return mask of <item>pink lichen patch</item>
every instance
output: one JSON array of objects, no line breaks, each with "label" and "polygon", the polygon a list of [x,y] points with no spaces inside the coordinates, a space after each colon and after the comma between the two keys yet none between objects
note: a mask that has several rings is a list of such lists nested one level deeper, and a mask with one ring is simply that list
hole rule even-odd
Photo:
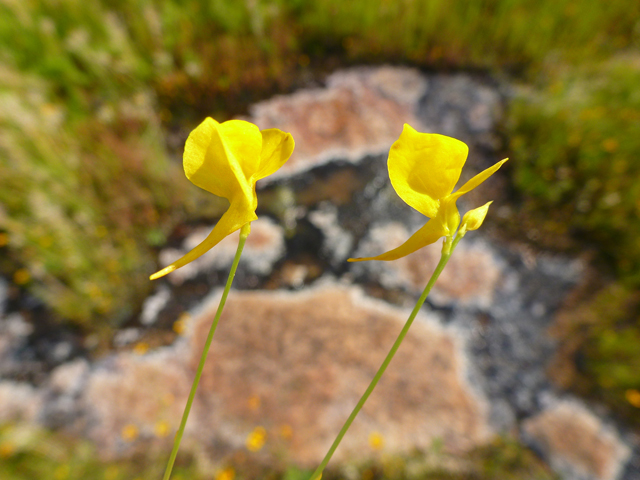
[{"label": "pink lichen patch", "polygon": [[[455,303],[485,308],[490,306],[496,289],[500,284],[502,267],[488,247],[478,242],[471,243],[465,238],[457,247],[433,289],[430,298],[437,303]],[[392,262],[369,262],[361,267],[378,275],[383,286],[387,288],[402,287],[414,293],[422,292],[441,257],[442,241],[438,241],[415,252]],[[411,233],[401,223],[390,223],[372,228],[367,239],[363,242],[362,251],[358,251],[358,256],[374,255],[391,249],[403,243]]]},{"label": "pink lichen patch", "polygon": [[368,155],[385,153],[401,132],[403,123],[420,124],[414,113],[419,99],[426,90],[426,81],[415,69],[383,67],[379,69],[355,69],[330,76],[327,81],[327,88],[303,90],[291,95],[278,97],[255,105],[252,109],[251,121],[263,129],[277,127],[291,133],[296,140],[296,148],[290,160],[277,172],[269,178],[273,179],[308,170],[334,159],[341,159],[356,162]]},{"label": "pink lichen patch", "polygon": [[558,471],[563,472],[572,477],[578,476],[605,480],[614,480],[629,455],[629,449],[618,437],[614,431],[606,426],[601,420],[577,402],[561,401],[525,422],[523,428],[525,432],[550,458],[552,466]]},{"label": "pink lichen patch", "polygon": [[[254,419],[255,412],[246,401],[247,391],[260,397],[260,423],[277,434],[280,425],[287,424],[295,434],[287,444],[288,454],[298,462],[313,463],[319,460],[371,379],[400,330],[409,313],[364,297],[354,288],[335,285],[301,293],[231,292],[205,367],[194,412],[200,425],[215,425],[221,422],[248,423]],[[456,337],[422,317],[413,327],[397,355],[359,417],[346,437],[338,453],[370,451],[367,438],[373,429],[385,437],[385,449],[406,453],[417,448],[429,448],[435,440],[441,441],[449,450],[464,451],[485,441],[488,429],[484,404],[471,389],[464,378],[464,354]],[[193,369],[198,359],[199,348],[215,310],[211,308],[195,320],[191,364]]]}]

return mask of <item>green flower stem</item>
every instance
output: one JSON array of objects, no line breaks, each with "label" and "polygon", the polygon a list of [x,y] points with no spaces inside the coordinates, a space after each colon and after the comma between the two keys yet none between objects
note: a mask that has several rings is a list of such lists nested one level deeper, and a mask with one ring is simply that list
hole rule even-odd
[{"label": "green flower stem", "polygon": [[233,281],[243,248],[250,231],[250,222],[241,227],[239,243],[223,293],[213,322],[210,328],[191,389],[183,414],[179,428],[175,436],[174,444],[164,475],[163,480],[169,480],[185,428],[195,395],[203,370],[210,346],[228,295]]},{"label": "green flower stem", "polygon": [[430,291],[440,275],[447,263],[459,238],[452,242],[452,237],[447,237],[444,243],[440,260],[420,297],[395,342],[363,395],[346,421],[332,445],[321,463],[311,476],[309,480],[319,480],[323,471],[352,423],[368,398],[372,392],[394,356],[426,299]]}]

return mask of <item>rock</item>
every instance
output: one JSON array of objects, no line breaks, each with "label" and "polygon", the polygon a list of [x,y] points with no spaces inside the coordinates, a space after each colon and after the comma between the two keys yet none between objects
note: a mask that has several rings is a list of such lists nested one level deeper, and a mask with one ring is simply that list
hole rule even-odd
[{"label": "rock", "polygon": [[490,148],[495,150],[499,142],[494,132],[495,127],[503,115],[502,101],[496,88],[465,74],[450,75],[438,74],[429,77],[429,92],[421,101],[421,107],[418,115],[423,125],[430,131],[456,137],[468,143]]},{"label": "rock", "polygon": [[[332,283],[301,292],[231,291],[206,364],[185,435],[185,443],[209,449],[221,462],[233,450],[244,449],[246,437],[258,427],[265,428],[267,439],[261,455],[284,456],[292,462],[308,466],[318,463],[376,371],[410,312],[364,296],[357,287]],[[427,449],[438,441],[449,451],[463,452],[485,443],[490,435],[486,402],[468,383],[462,342],[454,330],[441,327],[424,311],[411,329],[396,357],[337,452],[338,459],[350,454],[359,457],[373,455],[367,439],[372,432],[379,432],[384,438],[385,452],[409,453],[416,448]],[[169,448],[170,434],[176,431],[207,332],[221,294],[218,290],[199,314],[192,316],[185,335],[173,345],[142,356],[123,351],[95,365],[87,377],[83,366],[77,365],[63,373],[58,369],[50,385],[60,396],[73,397],[69,392],[78,392],[78,378],[83,385],[75,407],[76,417],[66,428],[82,432],[95,442],[104,456],[113,458],[143,450],[158,442]],[[158,424],[165,426],[160,436]]]},{"label": "rock", "polygon": [[[319,461],[371,380],[407,318],[409,312],[363,296],[358,289],[347,285],[329,284],[299,293],[249,292],[237,293],[228,300],[202,379],[202,392],[194,409],[202,424],[220,425],[234,418],[236,431],[249,431],[259,424],[266,428],[270,438],[277,438],[277,431],[284,425],[289,425],[293,434],[286,447],[287,456],[293,461],[311,465]],[[387,451],[401,453],[430,448],[434,441],[441,441],[445,448],[456,451],[466,451],[485,442],[489,435],[485,402],[467,383],[463,347],[455,333],[441,327],[426,314],[421,314],[383,378],[337,452],[337,458],[344,458],[347,452],[357,456],[369,451],[367,439],[373,431],[384,435]],[[209,307],[196,320],[192,340],[200,344],[217,305],[217,294]],[[199,348],[194,344],[189,365],[195,365]],[[259,408],[253,408],[249,399],[259,398]]]},{"label": "rock", "polygon": [[320,254],[331,261],[335,267],[345,261],[351,252],[353,247],[353,236],[347,231],[340,226],[337,220],[338,212],[337,208],[328,202],[323,202],[318,209],[309,213],[309,219],[313,225],[317,227],[324,235],[324,241],[321,248]]},{"label": "rock", "polygon": [[[102,456],[112,458],[130,455],[149,448],[152,444],[161,442],[168,449],[168,434],[177,430],[193,377],[194,372],[187,369],[184,361],[185,353],[178,345],[141,356],[130,352],[122,352],[95,366],[85,383],[82,394],[78,402],[78,411],[83,412],[70,427],[81,431],[98,445]],[[199,426],[199,418],[191,416],[190,429]],[[202,426],[210,435],[215,425]]]},{"label": "rock", "polygon": [[[264,215],[251,224],[251,232],[245,244],[240,267],[259,276],[269,274],[274,264],[285,254],[284,229]],[[197,259],[172,273],[167,277],[173,285],[180,285],[202,273],[213,270],[229,269],[233,261],[239,241],[239,230],[226,237],[213,249]],[[160,263],[164,266],[168,265],[182,256],[202,242],[211,231],[213,226],[199,227],[184,240],[182,248],[178,249],[164,249],[160,255]]]},{"label": "rock", "polygon": [[80,393],[90,369],[89,363],[84,359],[78,359],[62,365],[54,369],[50,375],[49,384],[49,388],[53,391],[63,393],[69,395],[75,395]]},{"label": "rock", "polygon": [[28,336],[33,332],[33,327],[25,321],[24,317],[19,313],[15,312],[3,317],[0,316],[0,378],[12,376],[17,372],[21,370],[23,366],[18,356],[18,352],[23,348],[27,341]]},{"label": "rock", "polygon": [[5,380],[0,382],[0,425],[4,423],[22,421],[31,423],[35,422],[43,402],[42,392],[31,386],[25,383]]},{"label": "rock", "polygon": [[140,317],[140,323],[145,326],[153,324],[157,320],[158,315],[170,300],[171,294],[170,290],[162,284],[154,294],[146,299],[142,307],[142,311]]},{"label": "rock", "polygon": [[358,163],[368,156],[387,155],[391,145],[399,136],[405,122],[420,131],[439,133],[459,138],[471,145],[473,153],[477,153],[474,147],[493,150],[501,144],[493,131],[503,112],[502,101],[496,89],[465,74],[447,75],[425,75],[412,68],[385,66],[380,67],[362,67],[336,72],[327,78],[325,88],[308,89],[284,96],[278,96],[254,105],[250,110],[250,120],[262,128],[278,128],[290,132],[296,140],[296,149],[290,159],[278,172],[264,180],[268,182],[298,174],[336,160]]},{"label": "rock", "polygon": [[81,394],[90,373],[89,363],[83,359],[77,359],[55,368],[51,373],[46,390],[46,399],[43,403],[38,416],[41,423],[49,428],[62,428],[73,423],[80,413],[78,409],[78,399]]},{"label": "rock", "polygon": [[2,277],[0,277],[0,320],[4,316],[8,302],[9,288],[8,282]]},{"label": "rock", "polygon": [[327,78],[327,88],[303,90],[287,96],[281,96],[253,105],[250,120],[262,128],[279,128],[292,134],[296,142],[295,151],[287,163],[277,172],[264,180],[271,181],[309,170],[334,160],[343,160],[356,163],[369,155],[386,154],[390,146],[399,136],[405,123],[409,123],[416,128],[421,128],[422,124],[416,115],[419,100],[424,96],[428,86],[428,80],[415,69],[393,67],[359,68],[336,73]]},{"label": "rock", "polygon": [[551,465],[567,479],[586,480],[613,480],[617,478],[630,454],[629,448],[623,443],[615,431],[577,401],[561,400],[550,406],[537,415],[525,421],[523,425],[523,430],[528,439],[550,459]]},{"label": "rock", "polygon": [[[437,305],[458,305],[486,310],[491,306],[495,290],[499,284],[502,267],[501,263],[488,245],[484,242],[472,239],[478,235],[470,234],[458,246],[431,292],[428,300]],[[421,294],[441,258],[442,241],[438,241],[407,256],[391,262],[369,261],[354,265],[353,271],[367,281],[376,280],[385,288],[403,288],[414,294]],[[392,249],[404,243],[413,232],[408,230],[402,223],[392,222],[374,225],[355,253],[357,257],[374,256]]]}]

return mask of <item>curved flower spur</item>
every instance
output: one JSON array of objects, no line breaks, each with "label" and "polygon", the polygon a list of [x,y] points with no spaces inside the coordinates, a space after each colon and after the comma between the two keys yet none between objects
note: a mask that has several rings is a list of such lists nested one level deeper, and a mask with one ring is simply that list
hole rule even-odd
[{"label": "curved flower spur", "polygon": [[229,199],[230,206],[204,241],[178,260],[151,276],[151,280],[159,278],[187,264],[204,254],[227,236],[240,229],[240,240],[217,311],[209,331],[181,421],[163,479],[169,479],[211,343],[232,283],[246,239],[250,232],[250,222],[256,219],[257,198],[255,188],[257,181],[277,171],[290,157],[294,148],[294,141],[291,135],[278,129],[259,130],[257,126],[246,121],[236,120],[219,123],[207,117],[189,136],[186,142],[183,163],[186,176],[191,182],[215,195]]},{"label": "curved flower spur", "polygon": [[470,179],[453,194],[453,189],[458,181],[469,151],[467,145],[457,139],[437,134],[420,133],[405,123],[401,136],[391,147],[388,162],[389,175],[393,187],[399,196],[408,204],[431,219],[402,245],[385,253],[372,257],[349,259],[350,262],[373,260],[391,261],[404,257],[427,245],[432,244],[445,236],[441,259],[393,346],[365,392],[346,421],[322,462],[309,479],[318,480],[346,432],[377,384],[398,349],[426,298],[446,264],[457,244],[467,231],[478,229],[483,222],[491,202],[467,212],[461,220],[456,204],[457,199],[477,187],[498,170],[507,159],[501,161]]}]

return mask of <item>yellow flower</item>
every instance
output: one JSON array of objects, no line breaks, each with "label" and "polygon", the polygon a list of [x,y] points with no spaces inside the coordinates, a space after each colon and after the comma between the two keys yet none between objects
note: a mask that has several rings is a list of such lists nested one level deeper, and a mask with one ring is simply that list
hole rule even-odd
[{"label": "yellow flower", "polygon": [[258,426],[248,435],[245,442],[247,449],[252,452],[256,452],[260,450],[265,445],[267,435],[266,431],[262,426]]},{"label": "yellow flower", "polygon": [[229,200],[230,206],[211,232],[202,243],[175,262],[151,276],[152,280],[163,276],[187,264],[205,253],[230,234],[256,219],[257,196],[255,190],[255,182],[277,171],[289,158],[294,148],[294,142],[291,135],[278,129],[268,129],[260,131],[257,126],[246,121],[236,120],[219,123],[211,118],[206,118],[189,136],[186,142],[183,160],[183,164],[186,176],[191,182],[209,192]]},{"label": "yellow flower", "polygon": [[637,408],[640,408],[640,391],[639,391],[635,389],[629,389],[625,392],[625,396],[628,402],[633,406]]},{"label": "yellow flower", "polygon": [[137,426],[132,424],[128,424],[123,427],[123,428],[121,432],[121,435],[123,439],[127,442],[129,442],[133,441],[138,438],[139,434],[139,430]]},{"label": "yellow flower", "polygon": [[371,432],[368,438],[369,445],[372,449],[377,450],[381,450],[384,446],[384,437],[378,432]]},{"label": "yellow flower", "polygon": [[162,420],[155,423],[154,428],[154,432],[157,437],[163,438],[169,435],[170,431],[170,425],[165,421]]},{"label": "yellow flower", "polygon": [[[380,260],[389,261],[403,257],[427,245],[434,243],[440,238],[453,236],[460,225],[460,216],[456,204],[457,199],[478,186],[500,168],[507,159],[501,161],[473,177],[454,193],[453,189],[458,181],[468,154],[467,144],[453,138],[437,134],[420,133],[406,123],[401,135],[391,148],[388,160],[389,175],[393,187],[399,196],[409,205],[431,219],[402,245],[390,251],[374,257],[350,259],[348,261]],[[481,225],[490,203],[468,212],[464,217],[460,233],[476,229]]]},{"label": "yellow flower", "polygon": [[215,480],[234,480],[235,476],[235,471],[232,467],[228,467],[218,472],[215,477]]}]

